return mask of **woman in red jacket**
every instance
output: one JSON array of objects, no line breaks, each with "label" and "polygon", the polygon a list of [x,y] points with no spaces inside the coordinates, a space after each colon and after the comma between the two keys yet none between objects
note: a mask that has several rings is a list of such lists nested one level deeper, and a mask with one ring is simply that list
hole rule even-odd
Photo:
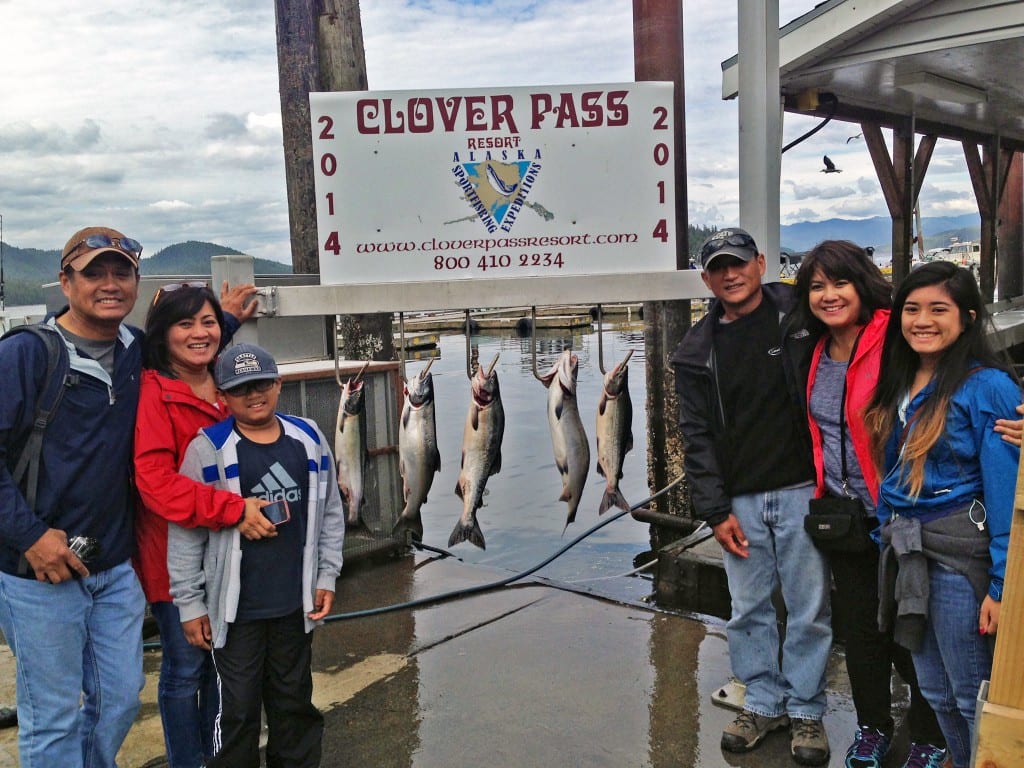
[{"label": "woman in red jacket", "polygon": [[[161,635],[162,656],[158,700],[170,768],[199,768],[213,752],[213,724],[218,708],[216,677],[209,654],[186,643],[177,611],[171,599],[167,569],[167,521],[188,527],[222,528],[236,524],[249,539],[274,534],[274,529],[258,510],[263,503],[194,482],[176,471],[186,448],[199,429],[222,420],[227,415],[218,401],[211,368],[224,336],[224,315],[215,295],[203,283],[170,284],[158,290],[147,317],[144,360],[135,435],[135,477],[140,499],[136,521],[137,552],[134,564]],[[255,303],[242,310],[242,299],[253,291],[253,286],[236,286],[221,297],[241,322],[254,313]]]},{"label": "woman in red jacket", "polygon": [[[804,258],[796,279],[797,309],[808,330],[822,332],[813,354],[807,386],[808,417],[817,477],[817,496],[833,495],[861,499],[868,530],[877,527],[875,513],[879,483],[862,414],[877,385],[884,334],[890,313],[892,288],[865,250],[851,242],[830,240],[821,242]],[[891,670],[893,665],[910,687],[911,697],[907,720],[912,745],[904,766],[939,766],[945,755],[945,743],[934,714],[920,692],[910,654],[877,629],[879,548],[864,536],[862,552],[828,552],[835,587],[832,616],[846,629],[846,662],[859,726],[845,759],[847,768],[880,768],[893,736],[894,724],[891,714]]]}]

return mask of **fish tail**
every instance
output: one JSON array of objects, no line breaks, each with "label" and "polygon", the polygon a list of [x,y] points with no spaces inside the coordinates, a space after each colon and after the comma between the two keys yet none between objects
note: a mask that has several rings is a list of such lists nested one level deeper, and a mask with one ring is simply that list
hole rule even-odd
[{"label": "fish tail", "polygon": [[461,542],[468,541],[481,549],[486,549],[484,537],[478,522],[474,519],[471,525],[463,523],[461,517],[455,527],[449,539],[448,546],[451,547]]},{"label": "fish tail", "polygon": [[400,539],[404,539],[406,530],[410,533],[412,539],[418,542],[422,542],[424,532],[421,515],[417,512],[412,514],[407,517],[404,509],[403,512],[394,526],[392,532],[392,536]]},{"label": "fish tail", "polygon": [[339,482],[341,495],[346,517],[346,525],[351,526],[357,526],[362,524],[361,517],[361,509],[365,502],[365,499],[357,498],[352,488],[345,486],[341,486]]},{"label": "fish tail", "polygon": [[576,506],[570,505],[568,510],[567,517],[565,525],[563,529],[562,535],[564,535],[569,525],[575,521],[577,508]]},{"label": "fish tail", "polygon": [[615,506],[625,511],[629,511],[630,507],[628,503],[618,488],[618,487],[610,489],[606,489],[602,498],[599,509],[599,514],[603,514],[613,506]]}]

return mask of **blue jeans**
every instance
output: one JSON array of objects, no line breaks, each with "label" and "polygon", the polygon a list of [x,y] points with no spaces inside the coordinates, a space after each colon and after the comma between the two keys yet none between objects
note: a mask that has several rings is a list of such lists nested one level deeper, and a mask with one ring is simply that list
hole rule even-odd
[{"label": "blue jeans", "polygon": [[213,732],[219,705],[218,681],[210,653],[188,644],[181,625],[179,611],[171,601],[151,603],[151,611],[159,627],[162,654],[158,693],[158,704],[162,722],[169,768],[200,768],[213,753]]},{"label": "blue jeans", "polygon": [[[725,551],[724,562],[731,598],[731,617],[726,628],[733,674],[746,686],[745,709],[763,716],[774,717],[784,714],[803,719],[820,720],[824,714],[826,669],[832,642],[829,599],[830,577],[828,562],[806,533],[802,525],[814,490],[812,484],[800,487],[738,496],[732,499],[732,510],[749,542],[749,558],[740,558]],[[780,585],[787,612],[786,635],[779,666],[780,640],[772,593]]]},{"label": "blue jeans", "polygon": [[989,639],[978,634],[980,605],[970,584],[965,576],[932,561],[929,565],[929,614],[922,648],[912,655],[921,691],[935,712],[944,735],[955,768],[965,768],[969,763],[977,697],[982,680],[989,679],[992,665],[992,654]]},{"label": "blue jeans", "polygon": [[115,768],[116,754],[135,719],[144,682],[142,666],[142,628],[145,600],[131,562],[127,562],[81,579],[52,584],[0,573],[0,626],[16,658],[20,765],[24,768]]}]

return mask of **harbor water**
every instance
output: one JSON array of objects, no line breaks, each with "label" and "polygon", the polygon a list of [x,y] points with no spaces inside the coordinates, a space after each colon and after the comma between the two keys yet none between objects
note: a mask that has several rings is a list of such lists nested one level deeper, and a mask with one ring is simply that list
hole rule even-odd
[{"label": "harbor water", "polygon": [[[579,330],[539,330],[535,339],[517,337],[511,332],[485,332],[471,337],[473,365],[477,359],[487,366],[500,353],[497,369],[506,418],[501,471],[488,479],[484,506],[476,513],[487,544],[484,551],[465,541],[449,549],[463,560],[513,572],[530,568],[600,521],[598,510],[606,483],[596,470],[596,413],[602,389],[597,331],[586,328]],[[462,502],[454,493],[460,467],[462,435],[470,398],[470,385],[466,372],[466,346],[463,334],[441,335],[440,356],[433,364],[438,444],[442,463],[422,512],[425,544],[447,549],[449,537],[462,510]],[[547,418],[547,388],[534,377],[531,350],[535,342],[538,371],[547,371],[564,349],[572,349],[579,359],[577,394],[580,412],[590,444],[591,469],[574,522],[566,528],[567,504],[558,500],[562,484],[554,460]],[[626,515],[595,532],[540,571],[537,576],[578,584],[594,591],[615,590],[618,597],[636,597],[650,591],[648,581],[608,578],[632,571],[635,556],[649,549],[649,527]],[[633,404],[633,450],[626,455],[620,489],[630,505],[648,498],[646,455],[645,361],[642,323],[605,324],[602,338],[604,367],[609,370],[633,349],[629,367],[629,387]],[[409,376],[420,370],[426,361],[407,361]],[[635,590],[635,594],[621,595],[623,589]],[[603,516],[614,515],[615,507]]]}]

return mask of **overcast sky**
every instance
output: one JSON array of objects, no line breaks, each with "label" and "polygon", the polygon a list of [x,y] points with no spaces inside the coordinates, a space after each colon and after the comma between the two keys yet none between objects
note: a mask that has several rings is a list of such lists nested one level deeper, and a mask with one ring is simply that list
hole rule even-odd
[{"label": "overcast sky", "polygon": [[[268,0],[51,0],[43,6],[29,0],[0,0],[0,204],[4,241],[18,247],[59,248],[73,231],[89,224],[106,223],[141,241],[149,255],[170,244],[187,240],[211,241],[254,255],[290,263],[273,3]],[[362,0],[361,7],[369,86],[375,90],[627,82],[633,80],[632,2],[618,0]],[[733,224],[738,215],[736,102],[721,101],[721,62],[736,52],[736,1],[684,0],[685,68],[689,208],[691,224]],[[859,127],[835,122],[783,157],[781,222],[888,215],[863,141],[846,141]],[[925,216],[975,212],[959,146],[939,142],[921,198]],[[814,8],[813,0],[780,0],[780,25]],[[816,121],[786,115],[784,143],[806,131]],[[821,156],[827,152],[845,173],[820,176]]]}]

